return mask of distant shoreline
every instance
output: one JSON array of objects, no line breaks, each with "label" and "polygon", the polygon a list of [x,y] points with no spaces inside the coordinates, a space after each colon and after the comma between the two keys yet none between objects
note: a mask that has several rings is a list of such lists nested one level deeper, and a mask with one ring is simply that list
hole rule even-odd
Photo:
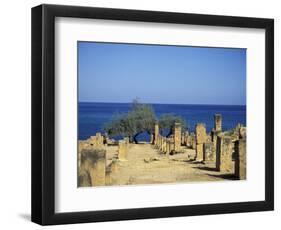
[{"label": "distant shoreline", "polygon": [[[150,103],[142,102],[143,104],[154,105],[182,105],[199,106],[231,106],[248,107],[245,105],[228,104],[196,104],[188,103],[190,104],[174,103]],[[127,104],[132,104],[132,102],[98,102],[82,101],[78,101],[78,105],[79,103],[84,104]]]}]

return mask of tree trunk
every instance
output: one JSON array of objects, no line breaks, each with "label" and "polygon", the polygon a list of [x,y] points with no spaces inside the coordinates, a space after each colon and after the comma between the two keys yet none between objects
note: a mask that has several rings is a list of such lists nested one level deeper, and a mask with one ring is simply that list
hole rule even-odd
[{"label": "tree trunk", "polygon": [[135,144],[138,144],[138,142],[136,138],[138,135],[142,133],[143,132],[140,132],[138,133],[133,136],[133,141],[134,139]]}]

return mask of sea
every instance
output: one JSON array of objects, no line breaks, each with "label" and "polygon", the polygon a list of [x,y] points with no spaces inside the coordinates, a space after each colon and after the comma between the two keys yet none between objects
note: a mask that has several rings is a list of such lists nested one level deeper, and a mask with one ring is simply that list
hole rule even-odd
[{"label": "sea", "polygon": [[[214,126],[214,114],[218,113],[222,115],[222,127],[223,131],[235,128],[238,123],[240,123],[246,126],[246,105],[213,105],[179,104],[150,104],[154,109],[157,119],[163,114],[172,113],[185,119],[190,132],[194,132],[196,123],[205,123],[206,125],[207,132],[210,132]],[[121,114],[126,113],[132,108],[132,103],[117,103],[83,102],[78,102],[78,136],[79,140],[84,140],[98,132],[104,133],[103,127],[105,123],[110,121],[115,113]],[[148,141],[149,137],[147,133],[143,133],[136,138],[140,141]],[[118,140],[120,137],[116,137]]]}]

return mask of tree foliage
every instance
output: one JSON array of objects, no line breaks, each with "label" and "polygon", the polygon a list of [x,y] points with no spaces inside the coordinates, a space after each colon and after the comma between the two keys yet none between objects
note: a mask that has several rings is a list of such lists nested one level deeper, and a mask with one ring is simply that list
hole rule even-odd
[{"label": "tree foliage", "polygon": [[159,119],[159,128],[162,135],[164,135],[164,133],[166,133],[166,137],[170,136],[173,132],[174,125],[176,122],[181,124],[181,128],[182,130],[186,130],[187,126],[186,122],[182,117],[174,115],[175,114],[169,113],[167,114],[163,114]]},{"label": "tree foliage", "polygon": [[[128,113],[124,114],[115,114],[110,122],[106,123],[104,129],[110,137],[121,135],[123,137],[129,137],[130,141],[137,143],[137,136],[143,133],[154,134],[154,127],[156,120],[155,113],[151,105],[144,104],[140,103],[136,98],[132,103],[131,109]],[[186,130],[186,123],[184,119],[179,116],[172,114],[163,114],[159,119],[159,125],[160,131],[163,136],[165,132],[167,137],[171,135],[173,131],[173,129],[175,122],[181,123],[182,130]]]},{"label": "tree foliage", "polygon": [[149,105],[145,104],[141,104],[138,100],[134,100],[132,104],[132,109],[126,114],[116,114],[110,122],[105,125],[105,130],[109,136],[113,136],[120,135],[124,137],[127,136],[132,142],[132,140],[137,143],[136,137],[140,134],[146,132],[150,134],[152,133],[156,118],[153,108]]}]

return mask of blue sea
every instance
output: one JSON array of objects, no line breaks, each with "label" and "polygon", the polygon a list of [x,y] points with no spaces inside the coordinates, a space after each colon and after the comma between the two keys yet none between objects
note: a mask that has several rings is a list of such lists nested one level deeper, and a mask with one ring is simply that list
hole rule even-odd
[{"label": "blue sea", "polygon": [[[208,132],[210,132],[214,125],[214,120],[213,116],[216,112],[222,115],[222,126],[223,130],[228,130],[234,128],[239,123],[246,125],[246,106],[234,105],[201,105],[161,104],[151,104],[157,117],[158,117],[166,113],[172,113],[185,119],[190,131],[193,132],[197,123],[205,123]],[[78,120],[79,124],[78,130],[79,140],[84,140],[95,134],[97,132],[103,132],[104,124],[112,119],[113,114],[118,113],[127,113],[131,108],[131,103],[105,103],[83,102],[79,102],[78,107]],[[148,141],[150,137],[146,134],[141,134],[137,139],[141,141]]]}]

